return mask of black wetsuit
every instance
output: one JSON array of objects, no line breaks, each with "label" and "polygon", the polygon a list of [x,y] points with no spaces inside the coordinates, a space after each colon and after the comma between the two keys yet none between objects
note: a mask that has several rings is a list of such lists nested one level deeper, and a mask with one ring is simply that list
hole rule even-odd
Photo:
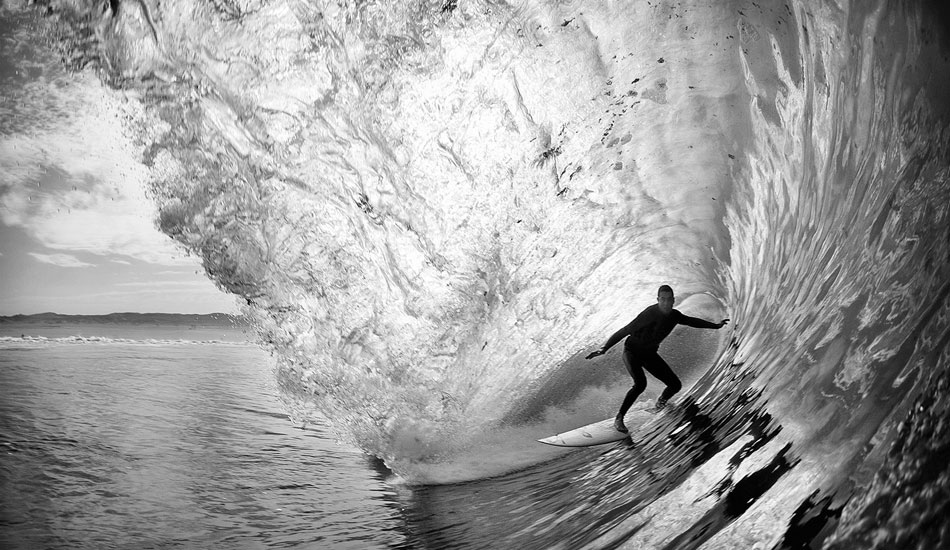
[{"label": "black wetsuit", "polygon": [[682,384],[670,367],[657,353],[659,345],[672,331],[677,324],[700,328],[718,329],[722,325],[701,319],[687,316],[674,308],[667,316],[661,312],[658,305],[654,304],[641,312],[633,321],[610,337],[604,347],[605,351],[617,343],[622,339],[626,338],[623,355],[625,366],[633,379],[634,385],[628,392],[621,407],[619,416],[623,417],[646,386],[646,379],[644,369],[665,384],[666,388],[661,395],[661,400],[666,400],[681,389]]}]

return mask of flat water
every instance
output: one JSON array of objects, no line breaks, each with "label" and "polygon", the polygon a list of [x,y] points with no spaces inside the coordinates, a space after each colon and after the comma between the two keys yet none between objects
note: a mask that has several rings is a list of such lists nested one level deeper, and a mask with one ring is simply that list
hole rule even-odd
[{"label": "flat water", "polygon": [[373,461],[358,450],[340,444],[319,424],[295,427],[282,412],[273,380],[271,358],[252,344],[230,343],[213,344],[151,343],[6,341],[0,355],[0,474],[2,507],[0,545],[4,548],[246,548],[279,547],[390,548],[403,541],[397,496]]}]

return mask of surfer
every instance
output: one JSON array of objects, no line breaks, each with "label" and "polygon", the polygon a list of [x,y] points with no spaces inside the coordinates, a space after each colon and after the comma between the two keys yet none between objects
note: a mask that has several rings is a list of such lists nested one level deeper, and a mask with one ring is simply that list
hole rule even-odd
[{"label": "surfer", "polygon": [[633,379],[633,385],[626,395],[614,424],[617,430],[624,433],[628,431],[624,423],[625,415],[634,402],[647,386],[644,369],[667,386],[657,400],[656,409],[660,410],[664,408],[669,398],[681,389],[682,384],[670,367],[657,353],[659,345],[671,332],[678,323],[696,328],[719,329],[726,325],[730,319],[724,319],[717,323],[687,316],[673,308],[674,294],[671,286],[663,285],[658,288],[657,304],[647,307],[634,320],[611,336],[602,348],[589,354],[586,358],[590,359],[604,354],[614,345],[626,338],[623,355],[625,367]]}]

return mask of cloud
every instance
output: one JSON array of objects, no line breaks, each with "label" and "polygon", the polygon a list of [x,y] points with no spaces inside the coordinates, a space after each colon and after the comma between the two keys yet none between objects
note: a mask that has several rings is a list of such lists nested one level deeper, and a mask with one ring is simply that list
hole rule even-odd
[{"label": "cloud", "polygon": [[71,255],[58,253],[56,254],[48,254],[32,253],[27,253],[32,256],[38,261],[60,267],[94,267],[94,264],[84,262]]},{"label": "cloud", "polygon": [[[62,113],[54,122],[27,102],[15,107],[21,120],[35,118],[34,128],[0,136],[0,222],[8,226],[21,227],[46,247],[62,251],[124,256],[159,265],[195,265],[195,259],[186,257],[179,247],[155,228],[156,209],[144,194],[150,171],[140,161],[140,151],[125,128],[125,121],[143,116],[136,102],[126,100],[120,93],[103,87],[93,75],[81,74],[59,82],[45,93],[46,100],[60,106],[51,110]],[[83,109],[67,109],[63,107],[73,104],[80,99]]]}]

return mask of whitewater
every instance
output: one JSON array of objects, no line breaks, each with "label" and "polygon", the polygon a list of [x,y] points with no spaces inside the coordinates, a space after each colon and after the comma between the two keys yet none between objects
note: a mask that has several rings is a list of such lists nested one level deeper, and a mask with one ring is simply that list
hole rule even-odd
[{"label": "whitewater", "polygon": [[[277,383],[295,421],[324,417],[338,438],[384,460],[396,483],[419,488],[413,501],[423,545],[477,547],[482,539],[504,547],[732,548],[736,547],[931,548],[947,546],[950,330],[950,41],[946,9],[912,1],[658,2],[355,2],[279,0],[140,2],[47,2],[43,22],[69,66],[98,71],[103,82],[121,92],[130,138],[142,147],[162,230],[199,256],[210,279],[243,300],[262,344],[275,354]],[[638,409],[632,445],[571,454],[540,448],[532,439],[612,415],[628,385],[617,354],[597,365],[581,359],[646,306],[664,282],[675,288],[681,312],[710,319],[730,317],[734,328],[711,335],[679,330],[661,350],[686,383],[674,413],[653,417]]]}]

